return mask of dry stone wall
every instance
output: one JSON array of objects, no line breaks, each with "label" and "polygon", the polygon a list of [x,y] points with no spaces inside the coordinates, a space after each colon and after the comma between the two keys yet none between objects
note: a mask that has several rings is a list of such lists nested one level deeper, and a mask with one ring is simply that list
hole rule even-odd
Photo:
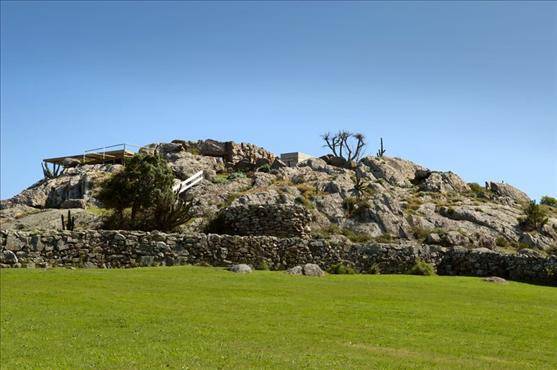
[{"label": "dry stone wall", "polygon": [[157,232],[119,231],[91,231],[45,231],[41,233],[14,231],[1,231],[0,267],[69,267],[112,268],[190,264],[209,264],[215,266],[227,266],[233,263],[245,263],[257,266],[264,263],[274,270],[280,270],[306,263],[315,263],[325,269],[338,262],[350,264],[363,273],[379,270],[383,273],[405,273],[419,258],[436,266],[438,273],[445,275],[498,276],[510,279],[537,282],[557,286],[557,256],[545,257],[528,254],[507,255],[482,248],[471,250],[460,248],[448,249],[435,245],[381,244],[352,245],[323,240],[296,238],[280,238],[268,236],[238,236],[207,234],[166,234]]},{"label": "dry stone wall", "polygon": [[309,234],[310,230],[311,215],[309,211],[301,206],[293,205],[267,204],[260,205],[254,204],[228,207],[222,210],[219,216],[222,221],[221,230],[221,234],[241,235],[245,236],[250,235],[264,235],[280,237],[303,237]]}]

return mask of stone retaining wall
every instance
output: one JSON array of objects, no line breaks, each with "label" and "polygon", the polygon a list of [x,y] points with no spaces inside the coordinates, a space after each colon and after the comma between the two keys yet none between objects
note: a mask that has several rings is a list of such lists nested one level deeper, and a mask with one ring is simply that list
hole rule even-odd
[{"label": "stone retaining wall", "polygon": [[150,233],[133,231],[47,231],[40,233],[1,231],[0,267],[96,267],[111,268],[187,264],[209,264],[215,266],[226,266],[232,263],[246,263],[256,266],[264,264],[275,270],[280,270],[304,263],[316,263],[325,269],[334,264],[342,261],[352,265],[359,271],[365,273],[378,269],[383,273],[404,273],[419,259],[435,265],[439,274],[447,275],[496,276],[512,279],[557,285],[557,256],[543,257],[525,254],[509,255],[491,251],[484,248],[469,250],[462,248],[448,249],[433,245],[383,244],[351,245],[322,240],[314,240],[298,238],[279,238],[267,236],[239,236],[204,234],[167,234],[155,232]]},{"label": "stone retaining wall", "polygon": [[311,214],[304,207],[293,205],[267,204],[261,205],[244,205],[228,207],[222,210],[219,216],[222,220],[221,231],[222,234],[241,235],[245,236],[250,235],[285,237],[302,237],[308,235],[310,231]]}]

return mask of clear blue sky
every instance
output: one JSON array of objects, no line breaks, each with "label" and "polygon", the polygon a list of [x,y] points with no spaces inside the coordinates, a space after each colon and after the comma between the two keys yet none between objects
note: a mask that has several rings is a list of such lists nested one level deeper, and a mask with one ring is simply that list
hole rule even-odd
[{"label": "clear blue sky", "polygon": [[266,2],[27,2],[1,3],[1,198],[7,198],[41,178],[40,158],[77,153],[89,148],[124,142],[142,144],[160,141],[207,138],[252,142],[278,153],[292,151],[325,154],[319,135],[324,132],[345,129],[366,133],[371,142],[368,152],[375,153],[380,135],[385,139],[388,155],[406,158],[433,169],[454,171],[470,183],[490,180],[510,182],[538,199],[543,194],[557,195],[557,3],[548,2]]}]

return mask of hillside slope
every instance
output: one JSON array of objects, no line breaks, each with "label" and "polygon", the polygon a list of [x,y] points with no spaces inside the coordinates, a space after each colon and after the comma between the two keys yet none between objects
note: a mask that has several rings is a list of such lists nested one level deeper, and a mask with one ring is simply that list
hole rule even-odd
[{"label": "hillside slope", "polygon": [[[520,229],[519,222],[530,199],[521,191],[507,184],[490,182],[483,186],[465,183],[459,176],[451,172],[434,171],[400,158],[368,156],[362,159],[350,169],[329,165],[324,159],[313,158],[300,163],[294,168],[287,167],[269,152],[252,144],[237,144],[229,145],[211,140],[192,142],[177,140],[171,143],[153,144],[140,149],[145,152],[157,151],[167,159],[177,179],[184,179],[200,170],[204,171],[205,180],[191,190],[191,195],[199,201],[196,211],[197,217],[185,226],[183,230],[202,231],[218,212],[226,207],[245,204],[296,204],[307,208],[312,214],[311,230],[314,237],[331,238],[343,238],[347,241],[387,241],[400,239],[439,245],[514,249],[527,247],[543,253],[557,250],[557,208],[546,207],[550,218],[540,231],[526,232]],[[2,203],[2,228],[30,229],[42,227],[38,220],[44,219],[44,228],[51,228],[60,217],[60,211],[54,208],[88,207],[88,211],[77,214],[79,228],[97,228],[101,224],[94,217],[103,211],[94,197],[99,184],[112,173],[121,170],[121,165],[86,165],[67,169],[64,174],[54,179],[42,180],[16,196]]]}]

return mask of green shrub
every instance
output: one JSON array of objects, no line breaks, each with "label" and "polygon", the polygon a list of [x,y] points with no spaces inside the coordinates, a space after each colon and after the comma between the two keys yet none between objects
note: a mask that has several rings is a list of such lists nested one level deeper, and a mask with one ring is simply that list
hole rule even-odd
[{"label": "green shrub", "polygon": [[546,205],[548,206],[557,208],[557,198],[552,197],[548,196],[543,196],[541,199],[540,204]]},{"label": "green shrub", "polygon": [[257,169],[258,172],[262,172],[269,173],[271,169],[271,166],[269,164],[265,164],[261,166]]},{"label": "green shrub", "polygon": [[388,243],[392,242],[393,238],[390,234],[386,233],[385,233],[381,235],[380,236],[375,238],[375,241],[381,243]]},{"label": "green shrub", "polygon": [[105,227],[121,229],[129,229],[170,231],[193,217],[191,210],[192,202],[182,201],[172,189],[174,178],[172,171],[165,159],[157,155],[137,154],[125,160],[124,170],[115,174],[103,182],[97,197],[104,206],[113,212],[105,220]]},{"label": "green shrub", "polygon": [[416,226],[417,227],[413,227],[412,232],[415,239],[422,241],[424,241],[428,236],[431,232],[431,230],[423,228]]},{"label": "green shrub", "polygon": [[420,198],[416,197],[412,197],[408,199],[407,198],[406,207],[407,209],[413,212],[418,210],[421,205],[422,205],[422,201]]},{"label": "green shrub", "polygon": [[256,270],[260,270],[269,271],[270,269],[268,262],[265,260],[261,260],[255,267]]},{"label": "green shrub", "polygon": [[355,197],[349,196],[351,197],[346,197],[343,201],[343,208],[349,213],[347,214],[351,214],[354,210],[358,201],[359,200]]},{"label": "green shrub", "polygon": [[315,207],[315,205],[308,199],[302,196],[299,196],[294,199],[295,203],[296,203],[302,206],[307,209],[314,209]]},{"label": "green shrub", "polygon": [[229,181],[228,176],[227,174],[217,174],[211,181],[215,184],[224,184],[228,182]]},{"label": "green shrub", "polygon": [[539,230],[548,222],[547,213],[545,209],[544,209],[534,201],[532,201],[525,210],[525,216],[519,220],[519,224],[520,228],[524,231],[532,231]]},{"label": "green shrub", "polygon": [[328,225],[330,226],[313,231],[313,236],[317,238],[329,239],[333,235],[342,235],[348,238],[351,242],[356,243],[366,243],[372,240],[371,236],[368,234],[356,232],[350,229],[346,228],[341,228],[337,225],[333,224]]},{"label": "green shrub", "polygon": [[369,212],[370,205],[367,199],[362,197],[355,197],[351,196],[347,197],[343,200],[343,208],[347,211],[347,216],[351,218],[355,218],[361,220],[365,220]]},{"label": "green shrub", "polygon": [[369,272],[369,274],[381,274],[380,266],[376,263],[375,263],[370,267]]},{"label": "green shrub", "polygon": [[499,247],[509,247],[510,245],[509,241],[505,238],[501,236],[498,236],[496,239],[495,244]]},{"label": "green shrub", "polygon": [[356,272],[353,267],[352,267],[341,262],[334,264],[326,271],[332,274],[356,274]]},{"label": "green shrub", "polygon": [[487,190],[483,187],[477,183],[468,183],[468,185],[474,195],[479,198],[487,198],[487,194],[488,190]]},{"label": "green shrub", "polygon": [[419,258],[410,270],[408,270],[408,274],[415,275],[421,275],[428,276],[435,275],[436,273],[434,266],[420,259]]},{"label": "green shrub", "polygon": [[233,180],[238,179],[245,178],[247,177],[245,173],[237,171],[238,172],[234,172],[228,175],[227,179],[229,180]]},{"label": "green shrub", "polygon": [[196,155],[201,155],[201,153],[198,147],[194,146],[190,146],[186,148],[186,152]]},{"label": "green shrub", "polygon": [[241,194],[236,192],[234,192],[228,194],[225,201],[223,203],[221,207],[221,208],[225,208],[230,206],[235,200],[241,196]]}]

